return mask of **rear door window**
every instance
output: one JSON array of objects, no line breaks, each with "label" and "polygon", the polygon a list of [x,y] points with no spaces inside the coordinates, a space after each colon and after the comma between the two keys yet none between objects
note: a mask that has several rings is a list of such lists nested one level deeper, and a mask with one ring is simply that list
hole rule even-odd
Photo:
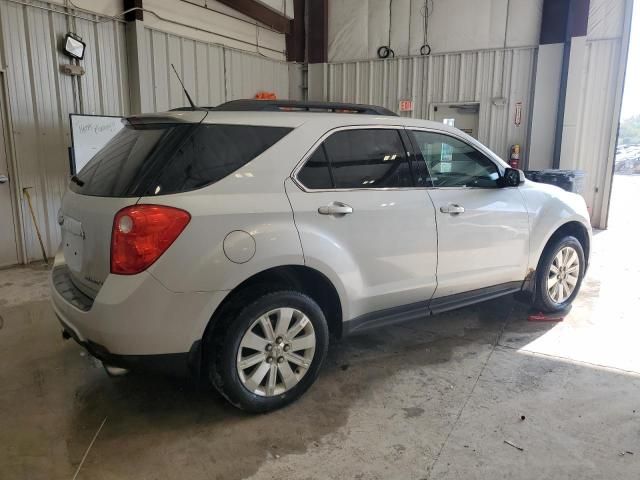
[{"label": "rear door window", "polygon": [[329,189],[333,188],[333,180],[332,182],[330,167],[324,151],[324,146],[320,145],[317,149],[306,162],[298,174],[298,181],[308,189]]},{"label": "rear door window", "polygon": [[351,189],[360,188],[386,188],[409,187],[413,186],[413,180],[403,144],[398,131],[394,129],[350,129],[334,133],[323,143],[330,163],[335,187]]},{"label": "rear door window", "polygon": [[281,127],[210,124],[152,124],[148,125],[128,125],[100,150],[77,176],[79,182],[71,182],[70,187],[73,191],[85,195],[113,197],[131,197],[177,193],[200,188],[220,180],[258,156],[285,136],[292,129]]}]

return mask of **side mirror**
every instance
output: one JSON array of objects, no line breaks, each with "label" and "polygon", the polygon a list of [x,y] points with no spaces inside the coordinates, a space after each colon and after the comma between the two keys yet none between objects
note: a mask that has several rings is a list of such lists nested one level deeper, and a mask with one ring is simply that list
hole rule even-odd
[{"label": "side mirror", "polygon": [[525,179],[524,174],[521,170],[510,168],[506,168],[503,175],[499,180],[499,187],[516,187],[523,183]]}]

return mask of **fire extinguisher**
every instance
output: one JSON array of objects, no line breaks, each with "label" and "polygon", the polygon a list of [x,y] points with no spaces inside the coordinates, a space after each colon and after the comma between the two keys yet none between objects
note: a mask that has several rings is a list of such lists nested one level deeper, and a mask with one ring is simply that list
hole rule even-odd
[{"label": "fire extinguisher", "polygon": [[515,144],[511,146],[511,151],[509,165],[510,163],[511,168],[518,169],[520,165],[520,146],[519,144]]}]

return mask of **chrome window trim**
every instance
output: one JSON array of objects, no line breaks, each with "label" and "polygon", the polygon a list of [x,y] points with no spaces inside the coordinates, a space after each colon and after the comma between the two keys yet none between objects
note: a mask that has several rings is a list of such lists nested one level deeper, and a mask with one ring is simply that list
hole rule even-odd
[{"label": "chrome window trim", "polygon": [[[380,129],[406,130],[410,135],[410,131],[421,131],[438,134],[451,137],[464,143],[478,151],[496,165],[498,172],[502,177],[505,167],[497,156],[486,147],[477,141],[477,145],[469,142],[467,138],[455,132],[430,127],[426,127],[399,125],[381,125],[377,124],[365,125],[353,125],[337,127],[326,132],[314,143],[303,157],[294,168],[290,176],[293,181],[303,192],[310,193],[337,192],[378,191],[430,190],[493,190],[493,187],[470,187],[466,186],[448,187],[423,186],[403,187],[381,187],[347,188],[313,189],[308,188],[301,183],[298,178],[298,173],[304,166],[309,158],[314,154],[317,149],[328,137],[337,132],[345,130]],[[407,156],[412,152],[405,152]]]}]

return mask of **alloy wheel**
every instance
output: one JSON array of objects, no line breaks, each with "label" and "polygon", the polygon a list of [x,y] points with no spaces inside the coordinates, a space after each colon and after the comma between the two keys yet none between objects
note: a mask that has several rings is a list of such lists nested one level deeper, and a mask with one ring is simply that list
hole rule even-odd
[{"label": "alloy wheel", "polygon": [[238,349],[236,365],[238,375],[245,388],[258,395],[269,397],[282,394],[295,386],[307,372],[312,362],[316,346],[316,337],[313,324],[305,314],[297,309],[284,307],[269,311],[255,320],[243,335]]},{"label": "alloy wheel", "polygon": [[573,247],[567,246],[560,249],[553,259],[549,271],[547,279],[547,290],[550,297],[553,302],[560,304],[567,300],[572,294],[577,286],[580,272],[580,262],[579,255]]}]

